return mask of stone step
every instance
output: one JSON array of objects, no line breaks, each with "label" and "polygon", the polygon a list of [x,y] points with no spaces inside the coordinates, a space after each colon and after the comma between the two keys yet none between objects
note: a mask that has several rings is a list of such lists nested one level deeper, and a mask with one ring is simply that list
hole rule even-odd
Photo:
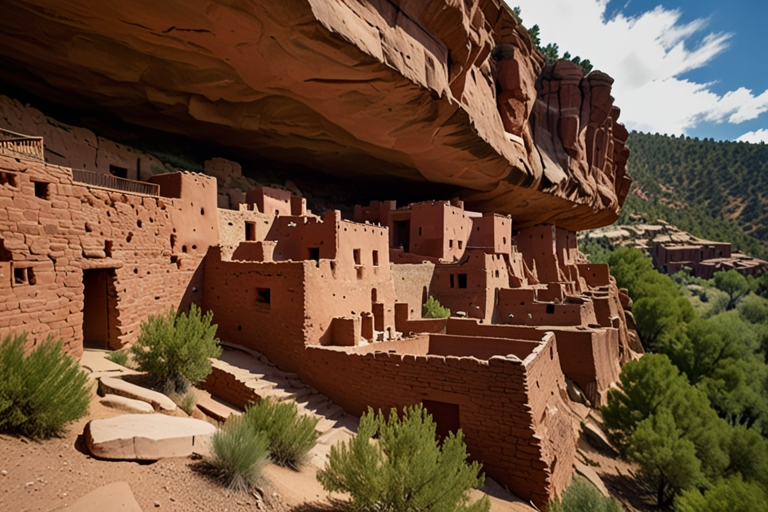
[{"label": "stone step", "polygon": [[160,393],[125,381],[121,379],[110,377],[101,377],[99,380],[99,388],[102,393],[123,396],[128,398],[142,401],[151,404],[155,410],[174,411],[176,407],[175,403],[168,397]]},{"label": "stone step", "polygon": [[143,401],[112,394],[107,394],[102,398],[100,399],[100,403],[108,407],[131,413],[147,414],[151,414],[155,412],[154,407],[149,403]]},{"label": "stone step", "polygon": [[241,415],[242,413],[235,407],[214,397],[210,397],[206,395],[203,395],[198,398],[196,405],[198,409],[208,416],[220,422],[224,422],[232,415]]}]

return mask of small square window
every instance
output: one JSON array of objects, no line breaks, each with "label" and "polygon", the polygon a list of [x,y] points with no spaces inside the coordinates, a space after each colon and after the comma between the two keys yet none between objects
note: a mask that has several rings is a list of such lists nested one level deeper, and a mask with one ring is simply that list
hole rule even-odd
[{"label": "small square window", "polygon": [[372,252],[372,256],[373,266],[379,266],[379,254],[377,250],[373,250]]},{"label": "small square window", "polygon": [[449,240],[449,248],[451,248],[452,250],[453,246],[453,240],[451,240],[453,239]]},{"label": "small square window", "polygon": [[13,269],[13,282],[15,286],[24,285],[32,285],[36,284],[36,280],[33,268],[17,268],[19,267]]},{"label": "small square window", "polygon": [[458,274],[458,288],[467,288],[467,274]]},{"label": "small square window", "polygon": [[256,301],[258,305],[264,308],[269,309],[271,304],[271,290],[268,288],[256,288]]},{"label": "small square window", "polygon": [[308,248],[308,259],[310,260],[314,260],[315,262],[319,262],[320,258],[320,248],[318,247],[312,247]]},{"label": "small square window", "polygon": [[35,196],[42,199],[49,200],[49,183],[41,182],[33,182],[34,186]]},{"label": "small square window", "polygon": [[463,247],[463,243],[462,241],[458,241],[458,248],[460,251]]},{"label": "small square window", "polygon": [[454,274],[450,274],[450,288],[454,288],[455,286],[455,278]]},{"label": "small square window", "polygon": [[353,252],[353,256],[355,265],[361,265],[361,250],[359,249],[354,249]]}]

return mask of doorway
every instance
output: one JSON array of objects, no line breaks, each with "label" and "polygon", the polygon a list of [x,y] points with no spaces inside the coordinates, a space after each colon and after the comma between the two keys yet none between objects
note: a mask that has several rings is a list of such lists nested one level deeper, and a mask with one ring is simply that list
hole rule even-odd
[{"label": "doorway", "polygon": [[460,427],[460,414],[459,405],[450,403],[428,400],[422,400],[425,409],[431,414],[436,425],[436,436],[440,442],[447,437],[450,432],[456,433]]},{"label": "doorway", "polygon": [[115,276],[113,269],[92,269],[83,271],[84,296],[83,317],[83,342],[85,347],[104,349],[119,348],[115,334],[117,315],[114,280]]},{"label": "doorway", "polygon": [[394,221],[393,246],[395,248],[402,246],[404,252],[408,254],[410,246],[410,220],[405,220],[403,221]]}]

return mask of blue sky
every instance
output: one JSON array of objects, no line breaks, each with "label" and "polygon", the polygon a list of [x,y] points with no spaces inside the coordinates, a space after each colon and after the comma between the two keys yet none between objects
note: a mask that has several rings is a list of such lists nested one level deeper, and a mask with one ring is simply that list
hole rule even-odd
[{"label": "blue sky", "polygon": [[670,0],[662,3],[657,0],[507,0],[510,5],[521,7],[524,26],[540,25],[542,43],[555,42],[564,51],[590,59],[595,67],[616,78],[613,94],[622,112],[622,120],[629,129],[724,140],[768,141],[768,57],[768,0]]}]

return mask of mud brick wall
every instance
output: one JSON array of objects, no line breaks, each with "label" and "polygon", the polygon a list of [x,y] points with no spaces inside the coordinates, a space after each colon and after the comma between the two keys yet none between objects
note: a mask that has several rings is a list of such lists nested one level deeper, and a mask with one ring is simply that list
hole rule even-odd
[{"label": "mud brick wall", "polygon": [[569,481],[576,448],[564,398],[565,384],[560,368],[554,339],[548,338],[523,362],[496,356],[485,362],[477,359],[424,355],[404,355],[391,353],[355,354],[339,348],[308,347],[307,352],[307,366],[302,375],[302,379],[339,404],[349,413],[359,415],[370,407],[387,411],[393,407],[400,408],[427,400],[459,405],[459,420],[471,456],[483,463],[483,471],[522,498],[544,506],[551,492],[561,493]]},{"label": "mud brick wall", "polygon": [[421,318],[423,304],[428,299],[429,295],[430,284],[432,281],[435,268],[434,263],[428,262],[423,263],[409,264],[403,264],[391,263],[391,271],[394,284],[396,297],[399,302],[408,304],[408,318],[417,319]]},{"label": "mud brick wall", "polygon": [[199,254],[179,254],[174,258],[171,243],[174,227],[170,219],[173,211],[181,208],[181,200],[135,194],[87,186],[73,182],[71,169],[20,159],[0,157],[0,250],[4,277],[0,283],[0,336],[24,331],[29,334],[29,346],[50,336],[63,339],[67,351],[75,355],[82,353],[84,333],[84,300],[84,271],[106,269],[108,274],[107,307],[108,347],[117,349],[136,340],[141,322],[150,315],[167,312],[172,306],[183,310],[192,302],[200,302],[202,279]]},{"label": "mud brick wall", "polygon": [[225,260],[231,258],[233,252],[241,242],[246,241],[246,234],[247,230],[246,223],[250,223],[250,235],[253,241],[261,241],[265,239],[273,224],[275,217],[271,215],[263,214],[257,211],[248,210],[248,205],[241,203],[239,211],[223,209],[218,210],[220,241],[222,248],[222,255]]},{"label": "mud brick wall", "polygon": [[[204,309],[214,311],[213,322],[218,325],[217,337],[263,353],[280,368],[295,371],[300,366],[304,353],[304,311],[306,298],[305,283],[306,266],[314,266],[314,262],[284,262],[262,263],[220,261],[221,250],[217,247],[212,247],[205,261],[204,284]],[[265,302],[267,289],[269,293],[269,303]]]}]

